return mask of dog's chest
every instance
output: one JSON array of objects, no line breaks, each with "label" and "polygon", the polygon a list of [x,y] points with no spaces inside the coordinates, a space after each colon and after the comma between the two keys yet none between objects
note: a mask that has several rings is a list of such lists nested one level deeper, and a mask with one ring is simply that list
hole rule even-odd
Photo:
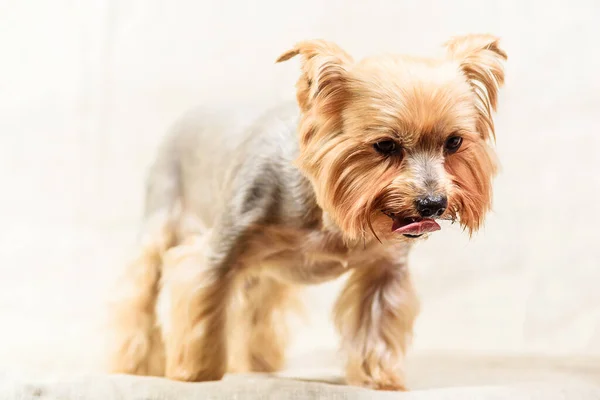
[{"label": "dog's chest", "polygon": [[279,279],[296,283],[319,283],[339,277],[351,268],[376,261],[381,254],[380,244],[360,242],[354,243],[347,243],[339,233],[319,230],[285,228],[273,226],[261,229],[260,233],[256,235],[252,252],[254,265],[259,267],[260,271]]}]

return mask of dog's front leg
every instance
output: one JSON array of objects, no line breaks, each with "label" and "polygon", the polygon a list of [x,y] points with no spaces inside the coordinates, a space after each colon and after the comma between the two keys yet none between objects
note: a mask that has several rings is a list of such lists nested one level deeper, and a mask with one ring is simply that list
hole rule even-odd
[{"label": "dog's front leg", "polygon": [[406,390],[404,372],[404,357],[411,338],[413,323],[418,311],[418,301],[405,264],[388,260],[381,260],[372,264],[357,266],[352,272],[335,306],[335,323],[342,337],[343,347],[347,356],[346,378],[349,384],[383,390]]}]

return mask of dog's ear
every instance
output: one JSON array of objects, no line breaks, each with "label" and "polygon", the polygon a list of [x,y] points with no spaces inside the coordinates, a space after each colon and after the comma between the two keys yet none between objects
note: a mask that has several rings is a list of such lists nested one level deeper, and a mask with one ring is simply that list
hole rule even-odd
[{"label": "dog's ear", "polygon": [[302,55],[302,74],[297,83],[297,99],[302,110],[307,111],[314,106],[319,107],[319,112],[328,113],[338,112],[347,98],[347,69],[353,61],[350,55],[335,44],[324,40],[311,40],[298,43],[294,48],[284,53],[276,61],[283,62],[297,55]]},{"label": "dog's ear", "polygon": [[504,84],[504,62],[507,58],[506,54],[499,46],[499,39],[491,35],[476,34],[456,37],[445,43],[449,57],[458,62],[462,70],[469,82],[475,95],[475,104],[480,115],[477,125],[477,129],[486,140],[495,135],[492,113],[496,108],[499,88]]}]

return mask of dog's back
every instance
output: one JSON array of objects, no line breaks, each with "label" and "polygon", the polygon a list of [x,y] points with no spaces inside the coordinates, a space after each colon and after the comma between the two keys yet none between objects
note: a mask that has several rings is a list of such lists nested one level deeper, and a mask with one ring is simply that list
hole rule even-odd
[{"label": "dog's back", "polygon": [[296,152],[295,140],[290,140],[290,135],[294,135],[297,122],[298,110],[296,104],[286,104],[266,111],[260,111],[249,109],[227,109],[213,110],[205,108],[196,109],[184,115],[173,127],[160,147],[155,161],[147,178],[146,193],[145,218],[152,218],[153,214],[167,210],[174,212],[183,212],[189,217],[197,218],[206,228],[212,226],[215,218],[220,212],[232,187],[236,170],[243,167],[240,163],[254,163],[250,170],[259,169],[264,161],[278,159],[288,164]]}]

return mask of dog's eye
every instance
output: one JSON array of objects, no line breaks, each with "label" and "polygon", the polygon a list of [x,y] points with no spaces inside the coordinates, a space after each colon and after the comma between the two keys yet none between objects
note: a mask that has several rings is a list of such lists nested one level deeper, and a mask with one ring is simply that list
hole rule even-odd
[{"label": "dog's eye", "polygon": [[450,136],[446,141],[444,147],[447,153],[451,154],[455,152],[459,149],[461,145],[463,140],[462,137],[458,136]]},{"label": "dog's eye", "polygon": [[398,153],[399,149],[398,145],[395,141],[391,140],[383,140],[374,144],[374,147],[376,151],[384,155],[390,155]]}]

